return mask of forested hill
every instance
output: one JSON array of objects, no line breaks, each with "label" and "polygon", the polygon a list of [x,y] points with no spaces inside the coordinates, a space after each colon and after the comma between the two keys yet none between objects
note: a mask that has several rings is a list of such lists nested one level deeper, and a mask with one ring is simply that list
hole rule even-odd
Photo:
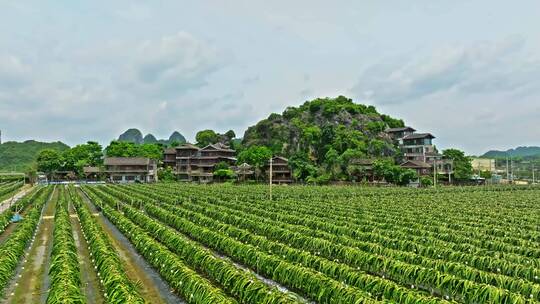
[{"label": "forested hill", "polygon": [[62,151],[69,149],[69,146],[61,142],[54,142],[50,143],[40,142],[32,140],[29,140],[24,142],[5,142],[0,145],[0,171],[11,171],[13,170],[23,172],[29,169],[34,164],[38,154],[41,150],[48,149],[52,149]]},{"label": "forested hill", "polygon": [[273,150],[274,154],[278,154],[292,158],[296,163],[299,159],[319,167],[323,166],[330,167],[339,162],[343,167],[352,158],[381,157],[395,155],[395,149],[391,140],[384,131],[387,127],[404,127],[404,121],[379,113],[374,107],[355,103],[350,99],[343,96],[335,98],[321,98],[306,102],[298,107],[289,107],[281,114],[272,114],[267,118],[248,128],[244,135],[242,143],[244,147],[259,146],[266,146]]},{"label": "forested hill", "polygon": [[540,147],[532,146],[528,147],[518,147],[514,149],[510,149],[505,151],[492,150],[485,153],[482,157],[489,158],[494,158],[517,157],[529,157],[540,158]]}]

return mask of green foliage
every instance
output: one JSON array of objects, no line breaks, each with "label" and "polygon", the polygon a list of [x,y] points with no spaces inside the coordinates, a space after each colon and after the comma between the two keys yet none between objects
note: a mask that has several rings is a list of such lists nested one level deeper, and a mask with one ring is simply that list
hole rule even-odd
[{"label": "green foliage", "polygon": [[[35,192],[28,193],[23,200],[25,200],[27,205],[31,203],[31,207],[26,214],[24,219],[11,234],[7,235],[7,237],[0,246],[0,290],[5,290],[5,289],[15,273],[17,267],[27,248],[27,246],[32,239],[41,216],[42,208],[46,202],[53,188],[49,187],[44,191],[40,191],[34,196]],[[30,197],[34,198],[30,201],[26,200]]]},{"label": "green foliage", "polygon": [[255,167],[261,168],[264,167],[272,156],[272,151],[268,147],[264,146],[258,146],[254,145],[244,150],[238,154],[238,163],[247,163]]},{"label": "green foliage", "polygon": [[394,127],[404,123],[400,120],[394,119],[388,116],[379,114],[374,107],[354,103],[351,99],[341,96],[334,98],[320,98],[308,101],[299,107],[288,107],[281,115],[273,114],[267,119],[261,121],[247,130],[244,136],[243,143],[246,149],[252,146],[265,146],[270,148],[274,154],[282,155],[293,160],[293,168],[301,171],[293,173],[301,180],[305,180],[309,176],[315,178],[319,176],[317,172],[321,168],[328,169],[332,179],[352,179],[348,172],[358,172],[352,168],[347,169],[352,158],[351,151],[354,151],[354,158],[373,158],[393,156],[396,152],[391,141],[383,132],[387,127]]},{"label": "green foliage", "polygon": [[112,141],[105,149],[105,155],[109,157],[132,157],[136,155],[137,153],[137,149],[135,144],[131,142],[121,141]]},{"label": "green foliage", "polygon": [[222,161],[222,162],[217,163],[214,168],[214,170],[230,169],[230,165],[226,162]]},{"label": "green foliage", "polygon": [[481,171],[479,175],[480,175],[481,178],[490,179],[491,179],[493,174],[491,173],[493,172],[487,171]]},{"label": "green foliage", "polygon": [[116,141],[112,141],[105,149],[105,155],[109,157],[146,157],[158,160],[162,159],[163,155],[163,146],[160,144],[142,144],[138,145],[130,142]]},{"label": "green foliage", "polygon": [[234,131],[232,130],[227,131],[224,135],[226,137],[230,140],[231,140],[237,137],[236,136],[236,135]]},{"label": "green foliage", "polygon": [[48,291],[46,303],[48,304],[65,303],[82,304],[86,303],[84,295],[81,288],[81,275],[80,271],[76,245],[70,220],[68,209],[68,202],[66,199],[65,190],[59,187],[59,194],[56,203],[56,210],[54,218],[54,222],[53,241],[49,271],[48,273],[51,279],[51,285]]},{"label": "green foliage", "polygon": [[403,168],[398,165],[395,165],[392,161],[388,160],[376,160],[373,165],[373,169],[375,177],[382,179],[389,183],[403,186],[408,184],[412,181],[417,179],[418,177],[415,171],[410,169]]},{"label": "green foliage", "polygon": [[385,114],[382,114],[381,117],[383,121],[387,124],[389,128],[396,128],[405,127],[405,125],[404,121],[400,119],[396,119],[389,116]]},{"label": "green foliage", "polygon": [[[535,207],[539,202],[538,189],[527,187],[488,187],[416,189],[377,187],[275,187],[273,201],[266,200],[267,186],[234,187],[157,184],[153,185],[111,185],[87,188],[98,194],[91,197],[92,201],[104,206],[104,213],[130,240],[141,254],[162,274],[177,293],[191,299],[192,282],[199,282],[197,295],[213,295],[199,278],[204,276],[240,303],[278,303],[297,302],[293,295],[275,293],[263,285],[247,271],[234,271],[228,261],[244,265],[259,274],[301,294],[309,301],[320,303],[532,303],[540,300],[540,291],[537,287],[540,250],[531,245],[538,236],[534,229],[536,222]],[[183,267],[172,267],[175,256],[197,271],[200,276],[189,276]],[[179,289],[175,283],[179,276],[189,278]],[[214,258],[211,252],[218,252],[227,258]],[[501,212],[501,204],[513,205]],[[197,303],[200,297],[194,296],[192,302]],[[214,298],[211,303],[222,303]]]},{"label": "green foliage", "polygon": [[0,171],[9,171],[24,172],[30,169],[35,168],[37,156],[41,150],[50,149],[60,152],[70,148],[66,145],[60,142],[46,143],[29,140],[24,142],[7,142],[0,144]]},{"label": "green foliage", "polygon": [[289,164],[292,169],[294,178],[297,180],[305,180],[309,177],[317,176],[318,168],[314,165],[312,163],[309,159],[307,153],[302,153],[300,152],[295,154],[289,158]]},{"label": "green foliage", "polygon": [[457,149],[448,149],[443,151],[443,157],[448,159],[452,159],[454,164],[454,178],[458,180],[462,180],[469,179],[472,175],[473,171],[472,168],[471,159],[466,156],[464,152]]},{"label": "green foliage", "polygon": [[235,174],[233,170],[229,169],[218,169],[213,172],[215,178],[216,178],[219,180],[228,180],[233,179],[235,178]]},{"label": "green foliage", "polygon": [[166,167],[168,168],[163,168],[158,170],[158,180],[164,182],[176,181],[177,179],[172,168],[170,167]]},{"label": "green foliage", "polygon": [[81,144],[74,147],[70,149],[64,151],[61,155],[61,164],[58,170],[74,171],[78,176],[83,176],[83,168],[86,166],[101,166],[103,162],[102,146],[96,142],[90,141],[85,144]]},{"label": "green foliage", "polygon": [[37,159],[37,169],[49,175],[53,173],[54,171],[59,170],[63,163],[62,156],[57,150],[50,149],[46,149],[38,153]]},{"label": "green foliage", "polygon": [[197,146],[202,147],[218,142],[219,138],[218,134],[215,131],[211,130],[202,130],[204,131],[199,131],[196,135]]},{"label": "green foliage", "polygon": [[428,187],[433,185],[433,178],[427,176],[424,176],[420,177],[420,184],[425,187]]},{"label": "green foliage", "polygon": [[141,304],[145,302],[136,288],[134,283],[127,276],[117,252],[114,250],[110,239],[100,225],[97,224],[95,218],[74,188],[69,188],[70,199],[74,205],[80,221],[83,234],[88,244],[89,250],[92,256],[92,262],[94,267],[100,275],[100,282],[104,292],[108,303],[128,303]]}]

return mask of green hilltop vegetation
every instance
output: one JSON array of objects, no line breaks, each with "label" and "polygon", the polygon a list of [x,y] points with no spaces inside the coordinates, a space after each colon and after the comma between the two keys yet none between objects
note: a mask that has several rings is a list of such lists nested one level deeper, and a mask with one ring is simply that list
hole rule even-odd
[{"label": "green hilltop vegetation", "polygon": [[247,154],[262,153],[261,146],[270,149],[273,154],[288,157],[297,179],[317,181],[336,180],[350,180],[361,175],[362,168],[356,165],[355,161],[359,159],[386,159],[392,163],[399,153],[392,140],[384,131],[388,128],[405,126],[403,121],[378,112],[375,107],[355,103],[347,97],[340,96],[336,98],[320,98],[308,101],[298,107],[289,107],[281,114],[273,113],[267,118],[248,128],[243,137],[242,148],[254,153],[240,152],[239,159],[250,159]]},{"label": "green hilltop vegetation", "polygon": [[35,165],[37,157],[40,151],[48,149],[54,150],[59,152],[64,151],[69,149],[69,146],[61,142],[51,142],[53,143],[40,142],[32,140],[28,140],[23,142],[16,142],[12,141],[3,143],[0,146],[0,171],[13,171],[24,172],[36,166]]}]

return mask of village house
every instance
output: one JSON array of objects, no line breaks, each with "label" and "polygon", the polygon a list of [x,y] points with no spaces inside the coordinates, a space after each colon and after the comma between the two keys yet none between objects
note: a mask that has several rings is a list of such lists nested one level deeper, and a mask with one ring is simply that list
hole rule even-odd
[{"label": "village house", "polygon": [[105,169],[104,172],[108,181],[121,183],[138,182],[158,182],[157,171],[157,161],[149,158],[141,157],[105,157],[104,164]]},{"label": "village house", "polygon": [[[174,148],[174,155],[172,149],[165,150],[164,155],[164,166],[169,167],[173,167],[180,181],[191,181],[207,183],[213,181],[213,174],[215,166],[220,162],[224,162],[230,165],[236,164],[235,151],[220,143],[215,144],[211,144],[201,148],[191,144],[185,144]],[[175,163],[173,166],[172,158],[173,154],[175,158]]]},{"label": "village house", "polygon": [[406,126],[407,127],[394,128],[390,128],[386,130],[386,133],[394,140],[398,142],[401,139],[408,135],[412,134],[416,131],[414,128]]},{"label": "village house", "polygon": [[288,163],[288,159],[278,156],[274,156],[266,166],[266,172],[270,175],[270,163],[272,166],[272,183],[277,184],[288,184],[292,183],[292,172],[290,168]]},{"label": "village house", "polygon": [[395,128],[387,129],[387,133],[395,140],[403,154],[403,162],[401,167],[413,169],[420,175],[429,175],[434,173],[435,170],[438,174],[453,174],[453,161],[445,158],[437,150],[433,142],[434,136],[429,133],[415,133],[416,130],[410,127],[404,127],[402,128]]}]

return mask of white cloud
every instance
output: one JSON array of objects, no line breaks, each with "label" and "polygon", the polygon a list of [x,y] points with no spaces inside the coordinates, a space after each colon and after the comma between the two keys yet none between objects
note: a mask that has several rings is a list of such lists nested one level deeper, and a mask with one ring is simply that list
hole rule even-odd
[{"label": "white cloud", "polygon": [[22,86],[26,85],[30,82],[31,78],[31,71],[30,67],[23,63],[20,58],[13,55],[0,55],[0,88],[18,88]]},{"label": "white cloud", "polygon": [[526,144],[537,145],[538,131],[534,128],[536,117],[540,116],[540,82],[540,60],[524,51],[524,41],[518,38],[510,38],[497,42],[485,42],[467,46],[461,45],[436,51],[429,57],[415,56],[405,61],[391,60],[383,64],[371,66],[362,73],[360,80],[352,89],[356,96],[379,106],[383,111],[387,111],[401,117],[421,131],[433,132],[438,137],[437,142],[443,147],[457,147],[479,154],[496,147],[509,147]]},{"label": "white cloud", "polygon": [[528,60],[523,58],[524,54],[522,47],[524,42],[521,38],[512,37],[497,43],[480,43],[469,46],[460,45],[438,50],[428,57],[413,56],[404,62],[396,60],[371,66],[360,75],[359,81],[351,90],[358,96],[368,95],[379,104],[387,104],[407,102],[441,92],[455,91],[464,94],[475,94],[483,92],[504,91],[517,91],[521,88],[536,83],[534,75],[540,75],[540,61]]}]

